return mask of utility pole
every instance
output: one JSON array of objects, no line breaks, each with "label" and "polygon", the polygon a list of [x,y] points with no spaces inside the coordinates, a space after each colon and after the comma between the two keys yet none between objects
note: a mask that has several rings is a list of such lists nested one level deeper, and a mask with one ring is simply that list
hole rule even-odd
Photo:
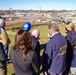
[{"label": "utility pole", "polygon": [[12,20],[12,8],[11,7],[9,8],[10,12],[10,16],[9,20]]},{"label": "utility pole", "polygon": [[42,7],[39,7],[40,12],[41,14]]}]

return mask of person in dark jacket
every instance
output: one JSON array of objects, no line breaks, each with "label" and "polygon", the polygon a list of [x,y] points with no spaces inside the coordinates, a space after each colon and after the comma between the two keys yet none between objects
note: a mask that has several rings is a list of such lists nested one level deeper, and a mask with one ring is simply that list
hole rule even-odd
[{"label": "person in dark jacket", "polygon": [[38,29],[34,29],[32,32],[31,37],[32,35],[32,40],[34,47],[35,52],[36,51],[39,57],[40,57],[40,44],[38,40],[40,35],[40,31]]},{"label": "person in dark jacket", "polygon": [[10,52],[10,57],[14,67],[15,71],[15,75],[36,75],[36,73],[38,73],[40,65],[39,63],[39,59],[36,53],[33,49],[32,39],[30,33],[22,29],[20,29],[17,33],[15,37],[15,43],[13,47]]},{"label": "person in dark jacket", "polygon": [[59,31],[59,28],[57,24],[56,23],[52,23],[48,25],[49,30],[49,34],[51,38],[46,44],[44,49],[43,56],[43,63],[42,67],[44,75],[62,75],[63,73],[66,69],[66,56],[67,46],[67,42],[64,36],[63,37]]},{"label": "person in dark jacket", "polygon": [[[34,29],[32,32],[31,37],[32,37],[32,41],[34,46],[34,50],[36,51],[39,56],[40,54],[40,44],[38,40],[38,39],[40,35],[40,31],[38,29]],[[22,29],[29,32],[32,26],[33,25],[29,22],[25,22],[22,27]]]},{"label": "person in dark jacket", "polygon": [[[70,53],[66,55],[68,55],[68,63],[70,58],[70,61],[71,59],[69,67],[71,67],[71,73],[74,74],[76,73],[76,31],[74,23],[72,21],[68,21],[66,24],[66,28],[67,34],[65,37],[70,44],[69,49],[68,52],[69,50]],[[71,48],[70,48],[71,46],[73,47]],[[70,49],[71,49],[71,52],[70,51]]]},{"label": "person in dark jacket", "polygon": [[7,56],[7,60],[6,63],[8,63],[8,55],[9,45],[11,42],[5,29],[6,23],[4,19],[0,18],[0,41],[3,45],[4,50]]},{"label": "person in dark jacket", "polygon": [[7,74],[6,61],[6,55],[3,48],[3,45],[0,41],[0,75],[6,75]]}]

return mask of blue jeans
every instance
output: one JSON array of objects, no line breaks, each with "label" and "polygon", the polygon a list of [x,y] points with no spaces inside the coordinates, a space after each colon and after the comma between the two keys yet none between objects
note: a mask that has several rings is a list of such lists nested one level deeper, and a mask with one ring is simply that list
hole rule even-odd
[{"label": "blue jeans", "polygon": [[[8,45],[4,45],[4,47],[3,45],[4,51],[7,57],[8,58]],[[8,63],[8,59],[6,61],[6,63]]]},{"label": "blue jeans", "polygon": [[71,63],[71,67],[76,67],[76,47],[73,51],[73,58]]}]

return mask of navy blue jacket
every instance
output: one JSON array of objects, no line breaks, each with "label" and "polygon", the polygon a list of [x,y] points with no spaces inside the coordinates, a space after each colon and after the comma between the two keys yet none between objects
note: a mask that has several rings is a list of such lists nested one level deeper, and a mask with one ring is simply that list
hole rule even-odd
[{"label": "navy blue jacket", "polygon": [[12,49],[11,49],[10,53],[10,57],[12,61],[15,71],[15,75],[36,75],[37,72],[38,74],[40,64],[39,63],[38,64],[39,60],[35,51],[29,51],[27,55],[26,56],[25,61],[23,61],[22,57],[23,53],[22,50],[18,50],[17,52]]},{"label": "navy blue jacket", "polygon": [[[71,50],[70,49],[68,50],[68,52],[71,51],[71,54],[69,53],[68,60],[69,60],[69,57],[71,58],[71,65],[72,67],[76,67],[76,48],[75,47],[76,46],[76,33],[72,30],[67,32],[67,35],[65,37],[71,45],[69,46],[69,49],[72,46],[72,49]],[[72,50],[72,51],[71,51]],[[68,54],[67,55],[68,55]]]},{"label": "navy blue jacket", "polygon": [[3,44],[0,42],[0,63],[2,63],[6,61],[6,55],[3,48]]},{"label": "navy blue jacket", "polygon": [[36,36],[31,35],[33,44],[34,45],[34,49],[37,53],[39,57],[40,55],[40,44],[37,38],[34,37]]},{"label": "navy blue jacket", "polygon": [[42,66],[43,70],[44,71],[45,71],[49,70],[56,74],[59,74],[63,72],[66,68],[66,52],[67,46],[67,42],[65,38],[66,37],[64,37],[59,33],[58,33],[54,35],[46,44],[43,54],[43,68]]}]

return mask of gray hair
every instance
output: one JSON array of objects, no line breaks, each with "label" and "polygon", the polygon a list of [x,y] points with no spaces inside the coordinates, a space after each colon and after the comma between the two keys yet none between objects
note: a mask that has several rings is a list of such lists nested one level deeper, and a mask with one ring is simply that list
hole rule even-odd
[{"label": "gray hair", "polygon": [[5,20],[1,18],[0,19],[0,24],[1,26],[4,22],[5,24]]}]

